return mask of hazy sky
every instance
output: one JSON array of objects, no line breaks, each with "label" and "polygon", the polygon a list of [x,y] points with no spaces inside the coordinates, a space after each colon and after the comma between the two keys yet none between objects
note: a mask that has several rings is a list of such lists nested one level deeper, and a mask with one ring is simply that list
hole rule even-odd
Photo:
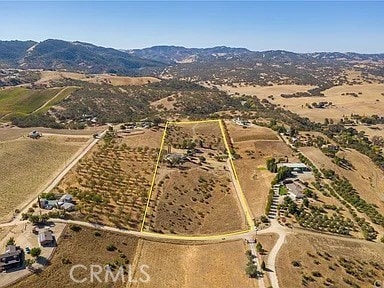
[{"label": "hazy sky", "polygon": [[44,40],[50,38],[88,42],[103,46],[118,48],[139,48],[157,45],[180,45],[188,47],[232,46],[260,50],[281,49],[299,52],[328,51],[379,53],[384,53],[384,2],[346,2],[316,2],[312,1],[302,2],[225,2],[221,1],[207,2],[188,1],[174,2],[58,2],[18,2],[0,2],[0,40]]}]

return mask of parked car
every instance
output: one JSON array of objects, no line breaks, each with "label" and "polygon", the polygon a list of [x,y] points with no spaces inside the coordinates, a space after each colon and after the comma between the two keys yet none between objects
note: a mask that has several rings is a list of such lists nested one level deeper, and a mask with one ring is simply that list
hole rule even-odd
[{"label": "parked car", "polygon": [[28,247],[26,247],[25,250],[27,254],[30,254],[30,248]]}]

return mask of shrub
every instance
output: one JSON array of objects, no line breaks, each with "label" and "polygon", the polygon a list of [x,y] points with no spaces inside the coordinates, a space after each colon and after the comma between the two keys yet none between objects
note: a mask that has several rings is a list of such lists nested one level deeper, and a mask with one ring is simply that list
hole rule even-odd
[{"label": "shrub", "polygon": [[290,263],[295,267],[301,267],[301,263],[298,261],[295,260]]},{"label": "shrub", "polygon": [[115,245],[111,244],[109,244],[106,249],[108,249],[106,250],[111,252],[116,250],[117,249]]},{"label": "shrub", "polygon": [[41,248],[37,247],[35,247],[30,250],[30,254],[32,257],[36,257],[40,256],[41,252]]},{"label": "shrub", "polygon": [[71,225],[70,228],[72,231],[77,232],[81,231],[82,228],[80,226],[76,225]]},{"label": "shrub", "polygon": [[6,245],[6,246],[11,245],[15,245],[15,241],[14,237],[10,237],[7,242]]}]

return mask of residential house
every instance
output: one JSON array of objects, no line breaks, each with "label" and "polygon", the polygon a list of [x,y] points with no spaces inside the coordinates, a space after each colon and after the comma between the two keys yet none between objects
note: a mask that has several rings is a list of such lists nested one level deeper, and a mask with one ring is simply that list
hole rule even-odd
[{"label": "residential house", "polygon": [[58,201],[58,206],[62,206],[65,203],[71,203],[73,200],[73,196],[69,194],[66,194],[62,195]]},{"label": "residential house", "polygon": [[75,205],[73,203],[69,203],[67,202],[63,204],[59,207],[62,209],[68,212],[76,210],[75,209]]},{"label": "residential house", "polygon": [[278,163],[277,166],[280,167],[286,167],[291,168],[293,172],[301,173],[310,171],[309,167],[307,166],[303,163]]},{"label": "residential house", "polygon": [[289,183],[286,183],[285,185],[288,190],[288,194],[291,199],[294,200],[302,199],[305,196],[303,192],[306,187],[301,183],[298,181],[293,181]]},{"label": "residential house", "polygon": [[22,266],[23,262],[23,250],[18,246],[13,245],[9,245],[6,247],[6,251],[4,254],[0,254],[0,272],[7,271],[11,269],[17,268]]}]

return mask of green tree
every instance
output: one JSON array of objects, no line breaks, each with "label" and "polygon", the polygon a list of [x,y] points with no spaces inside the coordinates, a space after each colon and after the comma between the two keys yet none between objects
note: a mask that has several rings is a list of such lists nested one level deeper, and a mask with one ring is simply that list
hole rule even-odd
[{"label": "green tree", "polygon": [[35,262],[33,259],[26,259],[25,261],[25,265],[27,268],[31,268],[32,266]]},{"label": "green tree", "polygon": [[30,252],[31,256],[37,258],[39,255],[40,257],[41,252],[41,248],[37,247],[33,247],[35,248],[32,248]]},{"label": "green tree", "polygon": [[6,245],[6,246],[11,245],[15,245],[15,241],[14,237],[10,237],[7,242]]},{"label": "green tree", "polygon": [[253,263],[249,262],[246,268],[246,273],[250,278],[254,278],[258,277],[259,273],[259,271],[258,271],[256,266]]},{"label": "green tree", "polygon": [[261,264],[261,268],[264,272],[266,269],[266,265],[264,259]]}]

